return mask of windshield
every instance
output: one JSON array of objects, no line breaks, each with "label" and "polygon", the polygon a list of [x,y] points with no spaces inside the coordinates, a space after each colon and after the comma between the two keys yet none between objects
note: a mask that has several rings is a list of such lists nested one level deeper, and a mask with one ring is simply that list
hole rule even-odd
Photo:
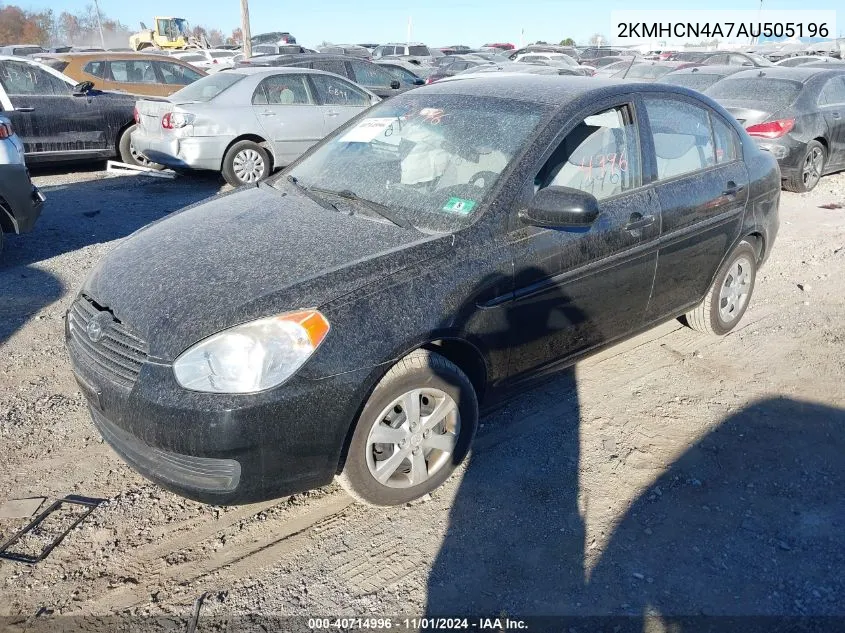
[{"label": "windshield", "polygon": [[678,61],[697,62],[701,62],[705,60],[709,55],[708,53],[692,52],[681,52],[675,53],[672,57],[672,59]]},{"label": "windshield", "polygon": [[276,187],[289,187],[287,175],[294,177],[300,185],[312,189],[354,193],[357,197],[388,207],[412,225],[429,231],[451,231],[471,223],[488,201],[488,196],[504,171],[527,145],[546,111],[542,105],[498,98],[457,95],[416,95],[410,92],[380,103],[273,182]]},{"label": "windshield", "polygon": [[797,97],[802,87],[801,83],[789,80],[783,80],[764,77],[758,78],[728,78],[713,85],[707,93],[710,97],[719,100],[747,101],[755,104],[754,108],[759,110],[762,104],[770,105],[775,110],[791,104]]},{"label": "windshield", "polygon": [[170,96],[169,100],[174,103],[197,102],[206,102],[216,97],[231,86],[245,78],[243,74],[227,71],[206,76],[188,85]]},{"label": "windshield", "polygon": [[692,73],[685,73],[681,74],[670,74],[664,77],[662,82],[688,88],[701,92],[707,89],[723,77],[719,75]]}]

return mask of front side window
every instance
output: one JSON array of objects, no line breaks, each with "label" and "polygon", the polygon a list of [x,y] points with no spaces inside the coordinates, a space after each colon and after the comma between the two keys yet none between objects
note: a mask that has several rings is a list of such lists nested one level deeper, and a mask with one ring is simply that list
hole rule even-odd
[{"label": "front side window", "polygon": [[345,62],[338,60],[315,60],[311,65],[312,68],[339,75],[344,77],[348,77],[348,75]]},{"label": "front side window", "polygon": [[18,95],[43,95],[50,96],[70,94],[71,90],[68,84],[45,70],[34,65],[16,61],[1,61],[0,66],[0,84],[9,96]]},{"label": "front side window", "polygon": [[317,96],[321,104],[326,105],[359,106],[369,105],[370,101],[368,95],[357,88],[350,83],[339,78],[321,74],[313,74],[311,78],[316,88]]},{"label": "front side window", "polygon": [[647,97],[645,100],[657,162],[658,179],[663,180],[698,171],[714,165],[716,161],[709,115],[706,109],[681,100]]},{"label": "front side window", "polygon": [[619,106],[588,116],[571,131],[554,152],[535,179],[536,189],[552,186],[573,188],[589,193],[601,200],[623,193],[640,185],[642,180],[636,131],[628,106]]},{"label": "front side window", "polygon": [[[413,225],[436,231],[451,230],[471,223],[510,164],[523,153],[548,110],[546,106],[514,100],[489,97],[467,98],[461,95],[419,94],[412,91],[382,102],[367,111],[367,115],[340,132],[288,172],[304,186],[335,191],[349,190],[360,197],[394,209]],[[275,186],[288,186],[283,176]]]},{"label": "front side window", "polygon": [[431,51],[425,46],[409,46],[408,49],[408,54],[411,56],[429,56]]},{"label": "front side window", "polygon": [[261,81],[254,94],[252,102],[255,105],[307,105],[312,103],[303,75],[282,74],[268,77]]},{"label": "front side window", "polygon": [[147,60],[122,60],[109,62],[109,67],[112,79],[117,82],[122,83],[147,83],[152,84],[158,82],[155,73],[152,62]]}]

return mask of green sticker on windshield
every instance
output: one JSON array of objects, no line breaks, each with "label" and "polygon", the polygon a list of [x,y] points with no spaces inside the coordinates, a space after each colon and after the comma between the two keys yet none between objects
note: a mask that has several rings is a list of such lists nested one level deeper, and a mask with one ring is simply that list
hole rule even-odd
[{"label": "green sticker on windshield", "polygon": [[475,205],[475,201],[452,197],[447,201],[442,210],[449,212],[458,213],[463,215],[467,215],[471,212]]}]

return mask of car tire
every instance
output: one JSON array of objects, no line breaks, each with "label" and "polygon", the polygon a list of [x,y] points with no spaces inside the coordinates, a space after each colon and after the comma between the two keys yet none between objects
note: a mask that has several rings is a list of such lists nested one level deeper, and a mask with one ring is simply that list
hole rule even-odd
[{"label": "car tire", "polygon": [[[824,146],[817,141],[813,140],[807,144],[804,156],[801,162],[801,167],[799,172],[788,177],[784,180],[783,188],[789,191],[799,193],[803,193],[811,191],[819,182],[823,173],[827,158],[827,153]],[[807,171],[812,165],[817,174],[808,176]]]},{"label": "car tire", "polygon": [[133,149],[131,141],[131,134],[137,127],[137,125],[132,125],[124,131],[119,140],[118,147],[119,154],[122,162],[131,165],[145,167],[157,170],[163,170],[164,166],[150,161]]},{"label": "car tire", "polygon": [[266,149],[252,141],[239,141],[231,146],[224,156],[222,168],[222,174],[227,183],[235,187],[256,183],[268,177],[271,172],[270,158]]},{"label": "car tire", "polygon": [[[355,500],[368,505],[391,506],[403,504],[424,496],[442,485],[467,456],[478,425],[478,402],[472,383],[460,368],[439,354],[426,350],[417,350],[397,362],[378,383],[363,409],[352,436],[344,465],[338,481]],[[386,443],[376,443],[381,438]]]},{"label": "car tire", "polygon": [[751,299],[756,278],[757,260],[757,253],[750,243],[743,241],[733,251],[720,269],[708,291],[703,302],[685,315],[687,325],[700,332],[707,334],[721,336],[731,331],[741,319]]}]

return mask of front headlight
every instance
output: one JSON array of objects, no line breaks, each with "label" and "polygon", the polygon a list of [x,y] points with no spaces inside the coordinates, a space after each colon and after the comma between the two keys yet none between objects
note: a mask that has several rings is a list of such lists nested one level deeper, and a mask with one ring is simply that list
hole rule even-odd
[{"label": "front headlight", "polygon": [[177,382],[184,388],[197,391],[221,393],[252,393],[278,386],[296,372],[315,351],[329,331],[329,323],[318,310],[306,310],[257,320],[239,325],[218,333],[196,344],[181,354],[176,360],[173,367]]}]

